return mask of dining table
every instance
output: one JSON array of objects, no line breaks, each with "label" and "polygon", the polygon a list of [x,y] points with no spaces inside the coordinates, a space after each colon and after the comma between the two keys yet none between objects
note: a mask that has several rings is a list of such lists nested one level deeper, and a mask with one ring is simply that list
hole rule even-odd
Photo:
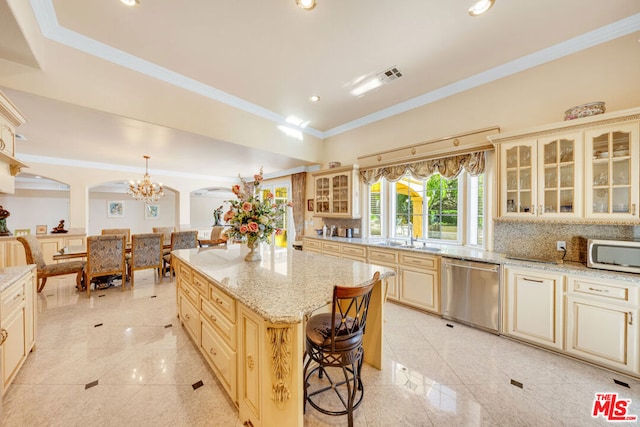
[{"label": "dining table", "polygon": [[[66,246],[60,249],[57,254],[53,255],[52,258],[55,261],[71,259],[76,258],[87,258],[87,250],[86,245],[69,245],[71,246]],[[126,253],[131,253],[131,245],[127,244],[125,249]],[[163,250],[171,248],[171,244],[163,244]]]}]

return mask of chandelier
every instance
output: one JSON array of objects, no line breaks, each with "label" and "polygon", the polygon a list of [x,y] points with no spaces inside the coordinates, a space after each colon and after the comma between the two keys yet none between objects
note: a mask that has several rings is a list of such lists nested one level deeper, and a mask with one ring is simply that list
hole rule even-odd
[{"label": "chandelier", "polygon": [[142,181],[138,180],[136,184],[135,182],[130,180],[128,193],[135,199],[147,202],[155,202],[164,196],[164,192],[162,183],[157,184],[152,182],[150,175],[148,173],[148,162],[150,157],[145,155],[144,157],[146,162],[146,170]]}]

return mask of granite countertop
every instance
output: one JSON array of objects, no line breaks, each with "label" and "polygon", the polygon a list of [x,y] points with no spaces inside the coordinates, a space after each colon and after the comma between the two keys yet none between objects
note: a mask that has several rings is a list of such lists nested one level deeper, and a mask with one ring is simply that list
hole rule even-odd
[{"label": "granite countertop", "polygon": [[35,265],[28,265],[22,266],[0,268],[0,292],[1,292],[8,288],[13,284],[25,274],[29,272],[30,270],[35,268]]},{"label": "granite countertop", "polygon": [[306,314],[331,302],[334,285],[349,286],[358,286],[368,283],[376,271],[380,272],[382,278],[394,275],[393,269],[355,261],[339,259],[291,249],[273,248],[268,245],[261,244],[262,262],[247,262],[243,259],[248,251],[245,245],[232,244],[225,247],[218,247],[176,250],[171,253],[188,264],[198,272],[215,281],[222,290],[271,323],[300,323]]},{"label": "granite countertop", "polygon": [[400,245],[396,246],[381,244],[392,239],[371,238],[346,238],[336,237],[306,236],[304,237],[324,241],[333,241],[341,243],[348,243],[380,248],[431,254],[449,258],[512,266],[531,268],[539,270],[581,275],[592,278],[598,278],[628,282],[640,285],[640,274],[618,272],[588,268],[585,264],[574,262],[564,262],[558,263],[508,258],[505,254],[493,252],[481,249],[448,244],[428,243],[424,248],[422,242],[416,243],[413,248]]}]

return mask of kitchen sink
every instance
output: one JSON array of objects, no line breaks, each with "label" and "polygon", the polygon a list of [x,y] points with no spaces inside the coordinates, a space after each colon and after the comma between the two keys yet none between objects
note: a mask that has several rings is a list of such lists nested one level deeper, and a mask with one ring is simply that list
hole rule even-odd
[{"label": "kitchen sink", "polygon": [[412,245],[406,242],[402,241],[385,240],[373,243],[378,246],[395,247],[415,249],[433,252],[440,252],[441,250],[440,248],[434,247],[429,246],[417,245],[416,244]]}]

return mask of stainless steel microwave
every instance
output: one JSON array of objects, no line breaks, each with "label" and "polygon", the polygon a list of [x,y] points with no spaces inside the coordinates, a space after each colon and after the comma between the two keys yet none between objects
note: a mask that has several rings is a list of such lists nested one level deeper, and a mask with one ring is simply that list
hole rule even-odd
[{"label": "stainless steel microwave", "polygon": [[635,273],[640,273],[640,241],[626,241],[606,240],[588,239],[587,267],[594,268]]}]

